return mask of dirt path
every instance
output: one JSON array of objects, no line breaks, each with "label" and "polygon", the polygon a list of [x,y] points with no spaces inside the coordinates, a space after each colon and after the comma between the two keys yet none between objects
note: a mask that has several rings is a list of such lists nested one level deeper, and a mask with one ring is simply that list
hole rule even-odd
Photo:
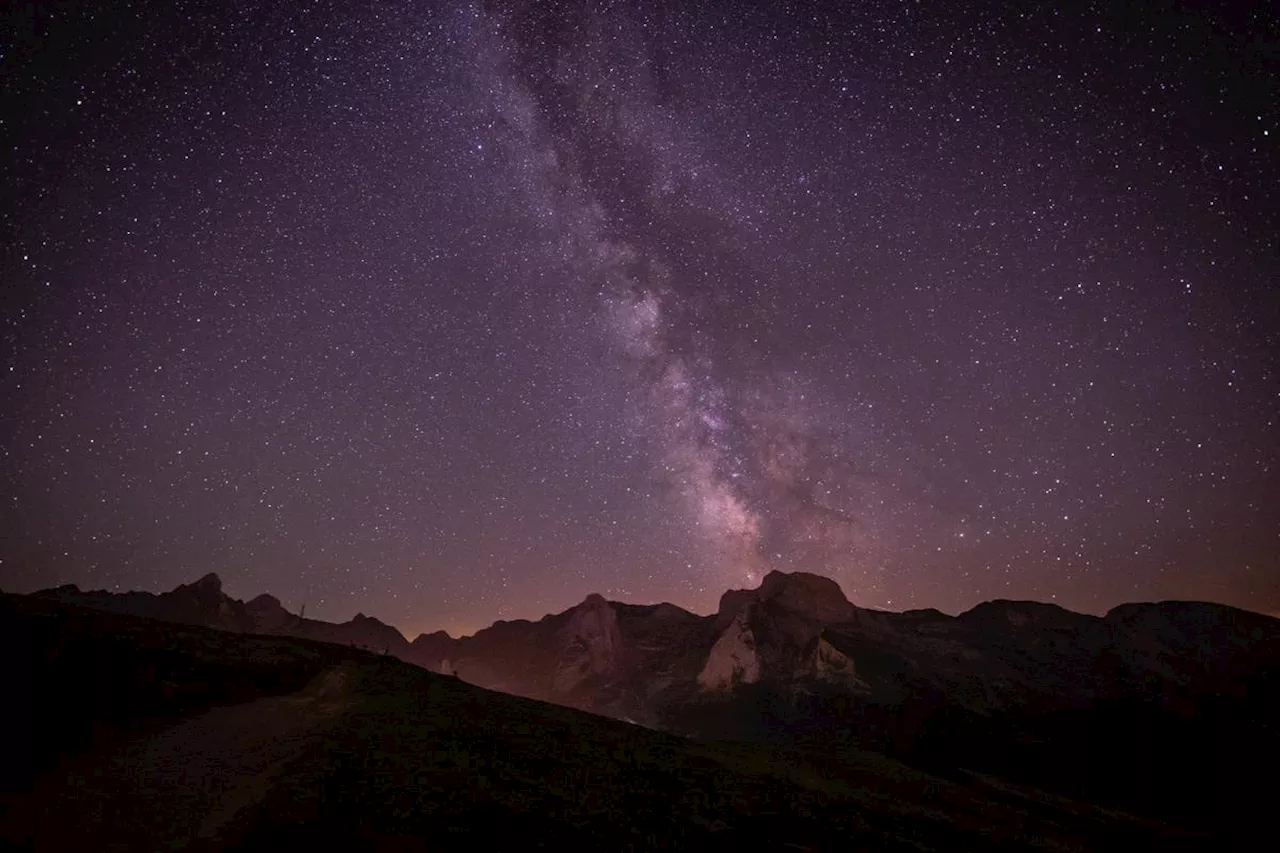
[{"label": "dirt path", "polygon": [[350,688],[353,672],[342,666],[320,675],[298,694],[217,708],[150,737],[134,741],[89,764],[93,771],[79,770],[37,786],[32,798],[36,851],[94,850],[113,851],[199,849],[242,811],[265,797],[280,770],[303,750],[311,739],[357,702]]}]

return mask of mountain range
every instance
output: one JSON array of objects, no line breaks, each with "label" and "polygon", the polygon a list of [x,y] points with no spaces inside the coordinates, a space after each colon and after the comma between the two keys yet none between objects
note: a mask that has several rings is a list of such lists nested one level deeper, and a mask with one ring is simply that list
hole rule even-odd
[{"label": "mountain range", "polygon": [[1039,602],[997,600],[952,617],[933,609],[894,613],[858,607],[828,577],[772,572],[757,589],[727,591],[714,615],[699,616],[670,604],[628,605],[592,595],[571,609],[533,621],[501,621],[466,638],[435,632],[409,640],[393,627],[363,614],[341,625],[294,615],[268,594],[244,602],[228,597],[213,574],[164,594],[84,592],[71,585],[35,593],[32,597],[190,625],[324,641],[375,651],[479,686],[584,710],[684,736],[818,747],[838,756],[842,750],[873,749],[936,771],[993,774],[1048,790],[1194,824],[1246,823],[1264,807],[1265,791],[1250,782],[1254,772],[1270,773],[1280,755],[1280,620],[1224,605],[1182,601],[1120,605],[1099,618]]}]

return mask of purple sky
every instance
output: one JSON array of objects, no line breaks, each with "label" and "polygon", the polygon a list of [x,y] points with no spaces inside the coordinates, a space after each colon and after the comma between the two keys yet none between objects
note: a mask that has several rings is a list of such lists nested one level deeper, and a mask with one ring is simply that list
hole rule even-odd
[{"label": "purple sky", "polygon": [[405,630],[460,629],[562,609],[591,593],[711,611],[724,588],[752,585],[771,568],[827,573],[861,606],[958,610],[988,598],[1036,598],[1096,613],[1124,600],[1200,597],[1268,611],[1280,609],[1280,194],[1280,25],[1269,3],[1202,4],[1202,11],[1106,3],[1056,11],[1019,3],[644,4],[202,3],[165,1],[6,10],[0,93],[0,588],[20,592],[71,581],[85,587],[167,589],[215,570],[238,597],[267,591],[321,619],[373,613]]}]

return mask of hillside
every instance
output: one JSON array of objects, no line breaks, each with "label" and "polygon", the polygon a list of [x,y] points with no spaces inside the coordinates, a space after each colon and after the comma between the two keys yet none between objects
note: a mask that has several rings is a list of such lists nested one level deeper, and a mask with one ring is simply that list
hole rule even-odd
[{"label": "hillside", "polygon": [[756,589],[727,591],[716,614],[700,617],[669,604],[628,605],[593,595],[569,610],[534,621],[499,622],[466,638],[427,633],[410,642],[392,627],[363,615],[341,625],[300,618],[266,594],[246,603],[227,597],[215,575],[165,594],[84,592],[70,586],[46,591],[33,598],[238,631],[325,640],[381,652],[479,686],[601,714],[684,736],[836,751],[874,751],[932,772],[974,771],[1221,835],[1261,831],[1267,793],[1249,781],[1280,761],[1280,621],[1256,613],[1204,602],[1132,603],[1097,617],[1038,602],[992,600],[954,617],[930,609],[895,613],[857,607],[830,578],[773,572]]},{"label": "hillside", "polygon": [[331,644],[243,635],[98,612],[31,598],[5,596],[0,603],[5,642],[20,652],[15,697],[5,704],[5,732],[26,734],[29,762],[7,776],[1,838],[10,849],[328,849],[365,850],[511,848],[693,849],[1052,850],[1205,849],[1205,840],[1142,820],[967,773],[937,776],[870,752],[848,749],[840,753],[694,740],[483,689],[381,656]]}]

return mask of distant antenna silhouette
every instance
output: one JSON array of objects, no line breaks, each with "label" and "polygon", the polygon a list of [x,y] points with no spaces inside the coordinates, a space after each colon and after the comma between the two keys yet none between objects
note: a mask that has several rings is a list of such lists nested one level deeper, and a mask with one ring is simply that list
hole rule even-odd
[{"label": "distant antenna silhouette", "polygon": [[305,619],[306,603],[303,603],[300,610],[299,617]]}]

